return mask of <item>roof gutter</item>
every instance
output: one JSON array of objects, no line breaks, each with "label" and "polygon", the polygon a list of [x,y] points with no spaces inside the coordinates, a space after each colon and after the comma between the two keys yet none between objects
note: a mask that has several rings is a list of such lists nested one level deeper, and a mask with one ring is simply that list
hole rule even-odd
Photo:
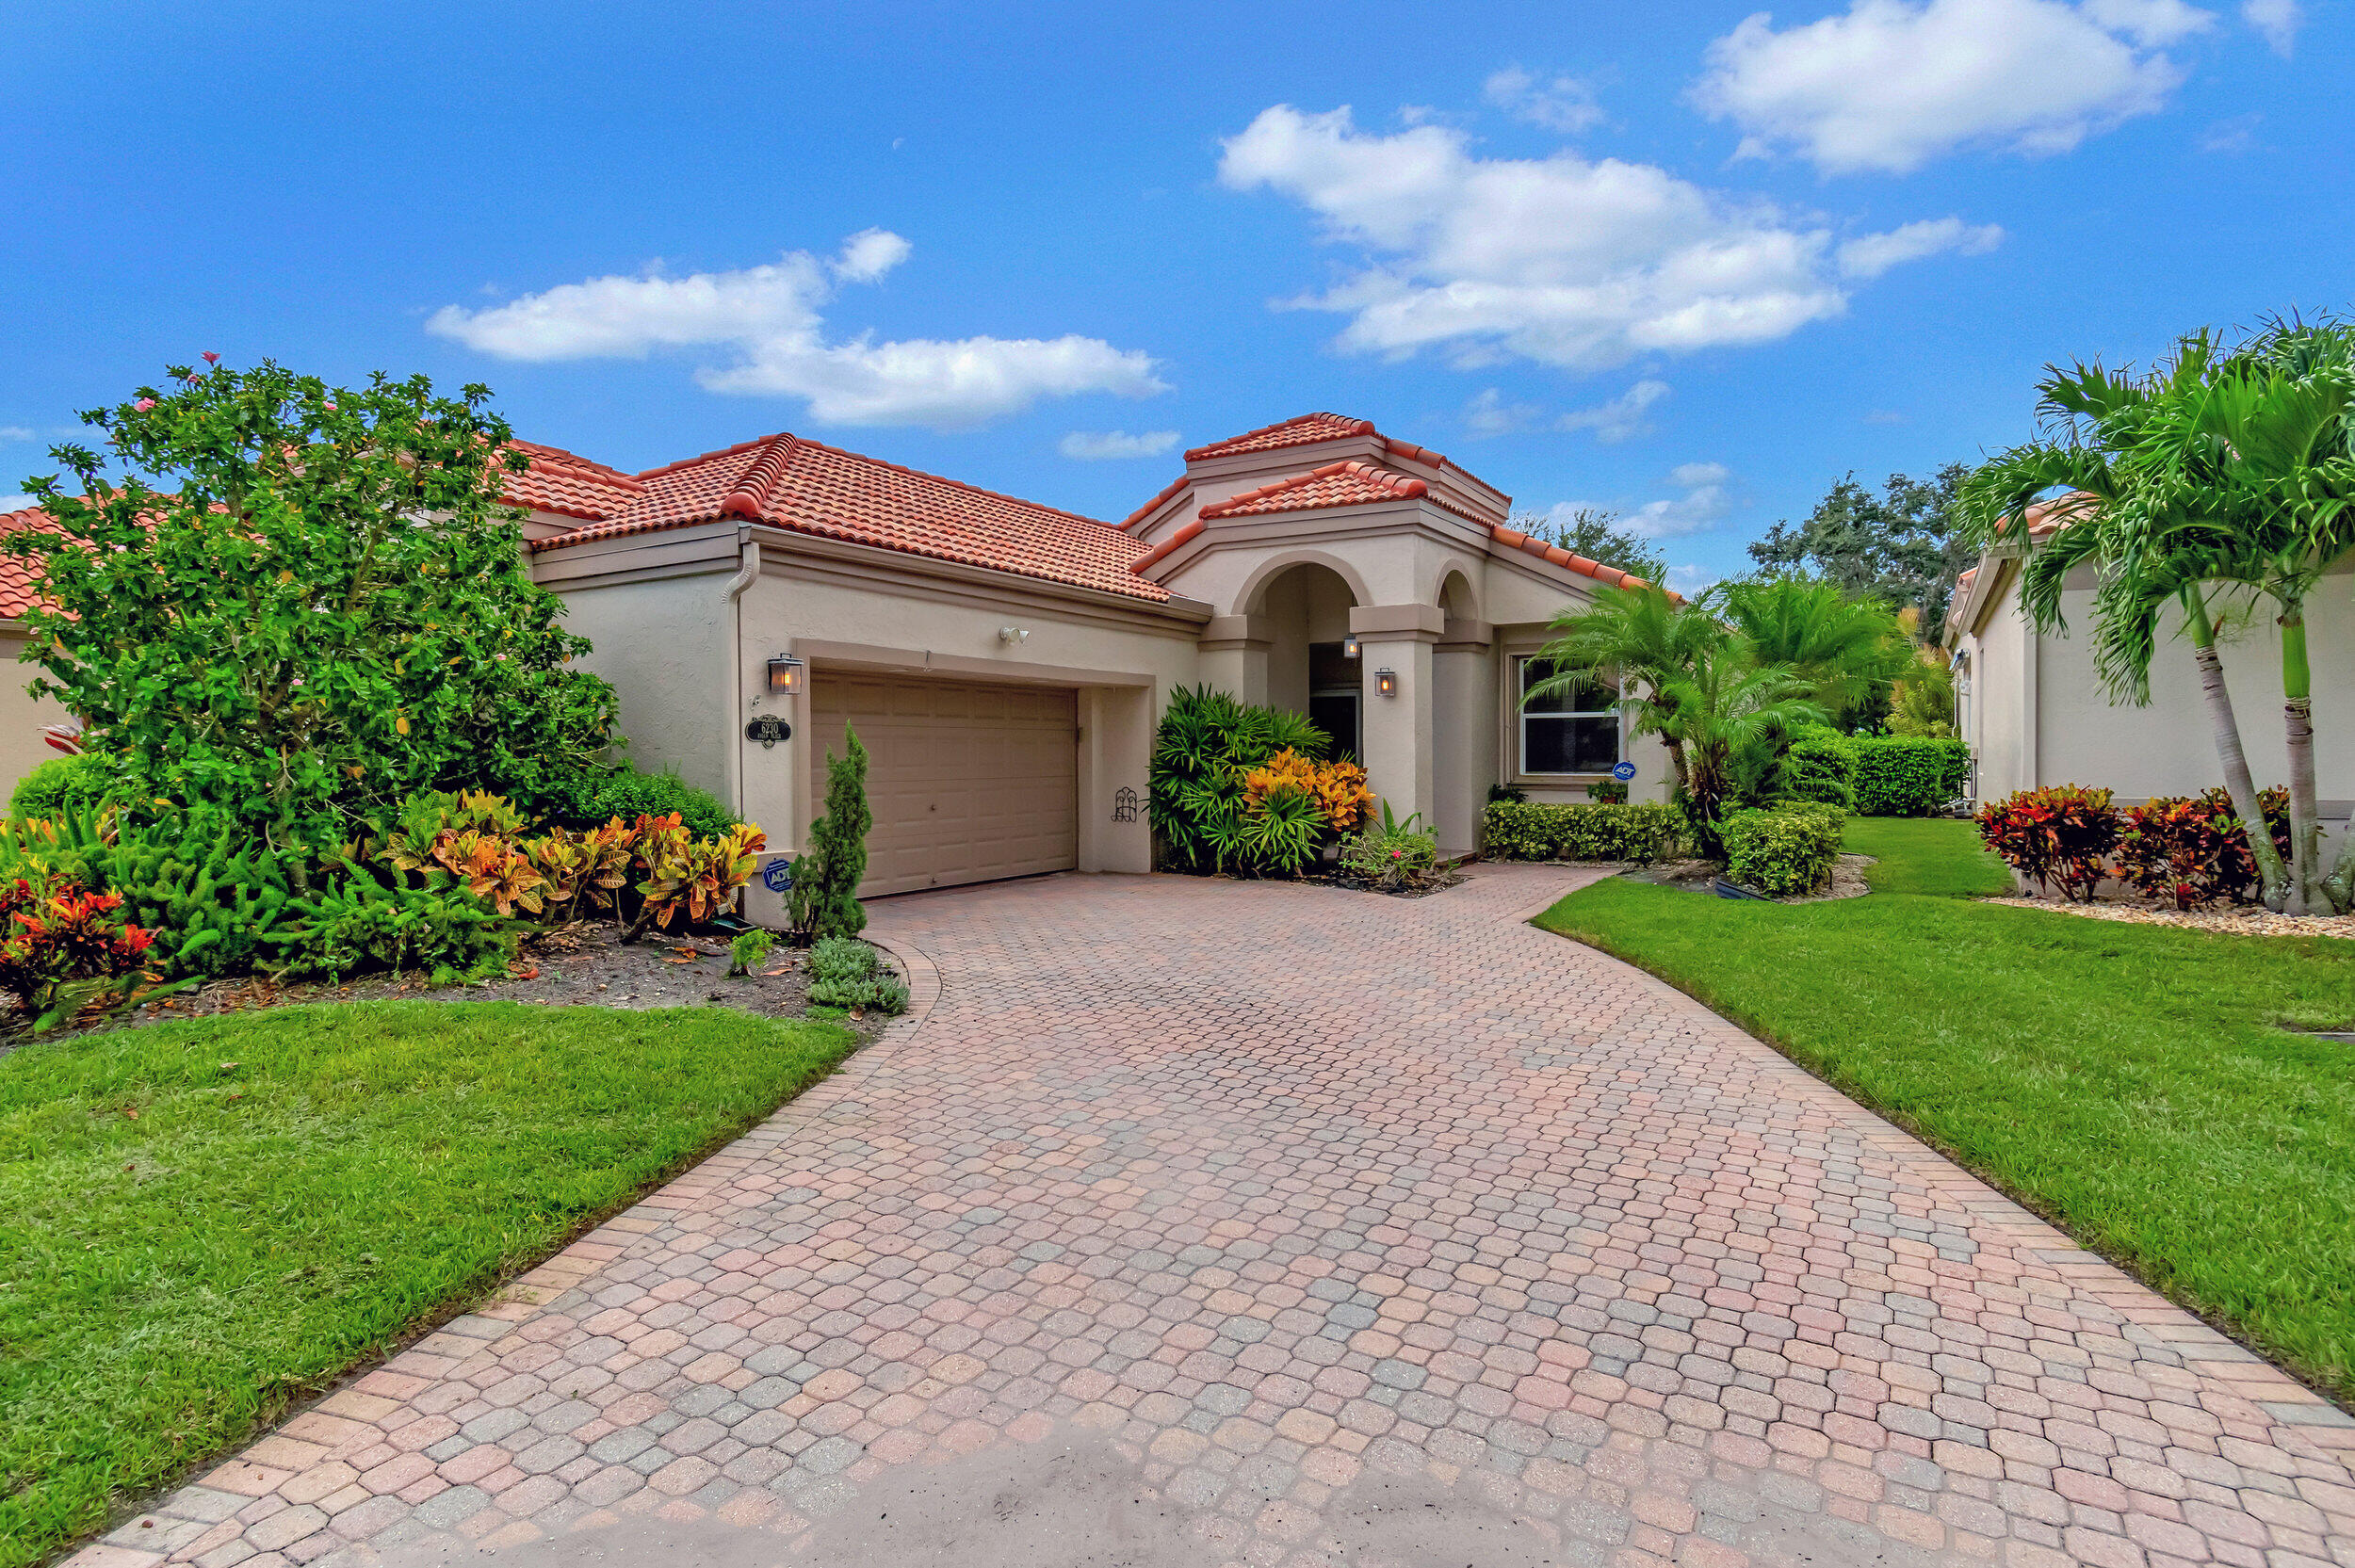
[{"label": "roof gutter", "polygon": [[732,635],[728,659],[728,719],[723,742],[728,797],[731,812],[741,821],[745,811],[742,747],[736,734],[738,716],[745,711],[743,686],[744,656],[741,597],[760,574],[759,545],[752,540],[749,525],[739,528],[739,569],[726,583],[725,595]]}]

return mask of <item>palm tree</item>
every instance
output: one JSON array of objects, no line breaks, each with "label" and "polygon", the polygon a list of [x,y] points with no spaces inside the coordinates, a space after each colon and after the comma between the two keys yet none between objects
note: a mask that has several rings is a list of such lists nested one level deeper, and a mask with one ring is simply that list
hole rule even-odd
[{"label": "palm tree", "polygon": [[1896,615],[1878,600],[1864,594],[1853,596],[1829,580],[1785,575],[1740,582],[1726,589],[1722,601],[1726,619],[1749,646],[1756,664],[1782,664],[1807,687],[1815,703],[1847,723],[1868,708],[1912,663],[1911,652]]},{"label": "palm tree", "polygon": [[[1730,635],[1725,625],[1700,603],[1681,601],[1654,584],[1643,583],[1633,587],[1600,589],[1589,605],[1566,606],[1551,625],[1554,637],[1540,652],[1556,671],[1533,687],[1525,699],[1552,695],[1578,687],[1596,671],[1614,672],[1629,694],[1623,703],[1637,734],[1663,733],[1675,715],[1676,698],[1666,689],[1672,679],[1690,671],[1697,655],[1723,644]],[[1669,755],[1679,795],[1687,788],[1686,757],[1672,744]]]},{"label": "palm tree", "polygon": [[1531,687],[1532,698],[1569,688],[1599,670],[1614,671],[1622,679],[1633,735],[1659,735],[1666,744],[1679,800],[1705,856],[1722,854],[1716,828],[1732,795],[1734,757],[1804,723],[1824,721],[1824,710],[1811,700],[1812,687],[1786,664],[1760,665],[1755,648],[1716,614],[1710,597],[1685,603],[1650,585],[1600,590],[1589,606],[1567,608],[1551,623],[1555,636],[1540,652],[1556,672]]},{"label": "palm tree", "polygon": [[[2114,700],[2148,703],[2148,676],[2163,619],[2176,610],[2193,650],[2230,793],[2258,864],[2266,904],[2298,913],[2347,905],[2355,876],[2355,844],[2327,878],[2320,865],[2303,604],[2325,568],[2355,542],[2355,464],[2348,452],[2349,396],[2355,394],[2355,340],[2344,326],[2283,324],[2231,353],[2204,331],[2181,339],[2174,359],[2143,378],[2087,365],[2052,372],[2040,387],[2039,409],[2055,434],[1994,458],[1965,483],[1964,510],[1982,544],[2024,553],[2022,604],[2039,631],[2063,626],[2062,593],[2074,569],[2096,570],[2094,666]],[[2266,832],[2221,668],[2213,607],[2218,597],[2267,597],[2280,613],[2292,800],[2292,859],[2284,868]]]},{"label": "palm tree", "polygon": [[1682,757],[1682,800],[1703,856],[1722,858],[1719,825],[1734,794],[1734,760],[1744,753],[1771,744],[1803,724],[1825,722],[1827,714],[1812,698],[1811,685],[1784,664],[1760,662],[1754,650],[1744,639],[1730,637],[1697,651],[1683,670],[1670,674],[1664,683],[1665,717],[1638,721],[1638,734],[1648,724]]}]

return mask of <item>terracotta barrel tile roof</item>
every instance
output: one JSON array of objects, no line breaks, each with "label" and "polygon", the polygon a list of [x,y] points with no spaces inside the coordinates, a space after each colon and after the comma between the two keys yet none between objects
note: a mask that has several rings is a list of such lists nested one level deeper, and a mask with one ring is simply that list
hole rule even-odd
[{"label": "terracotta barrel tile roof", "polygon": [[1340,507],[1425,497],[1430,490],[1425,481],[1353,460],[1335,462],[1237,494],[1200,509],[1200,518],[1212,519]]},{"label": "terracotta barrel tile roof", "polygon": [[502,498],[510,504],[543,512],[596,521],[616,517],[631,506],[645,487],[634,477],[557,447],[516,440],[510,445],[531,460],[527,472],[508,476]]},{"label": "terracotta barrel tile roof", "polygon": [[534,542],[535,553],[627,535],[733,519],[1055,581],[1152,601],[1166,601],[1168,590],[1135,574],[1130,568],[1148,551],[1138,541],[1108,524],[781,433],[642,473],[630,480],[641,489],[626,508],[596,524]]},{"label": "terracotta barrel tile roof", "polygon": [[1359,435],[1379,435],[1372,422],[1325,412],[1311,412],[1186,451],[1183,456],[1188,462],[1207,458],[1268,451]]},{"label": "terracotta barrel tile roof", "polygon": [[[34,574],[35,563],[24,558],[0,555],[0,619],[19,619],[41,596]],[[0,538],[32,527],[48,526],[49,521],[46,513],[36,508],[0,514]]]}]

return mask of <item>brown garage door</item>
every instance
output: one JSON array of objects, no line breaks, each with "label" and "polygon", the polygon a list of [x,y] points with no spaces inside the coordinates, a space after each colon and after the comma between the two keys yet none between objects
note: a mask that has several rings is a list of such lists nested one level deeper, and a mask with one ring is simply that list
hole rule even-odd
[{"label": "brown garage door", "polygon": [[854,728],[870,754],[869,794],[874,823],[869,837],[869,875],[860,891],[871,896],[1068,869],[1076,865],[1076,697],[1067,689],[984,686],[820,671],[813,673],[813,810],[823,811],[826,751],[842,752],[846,723]]}]

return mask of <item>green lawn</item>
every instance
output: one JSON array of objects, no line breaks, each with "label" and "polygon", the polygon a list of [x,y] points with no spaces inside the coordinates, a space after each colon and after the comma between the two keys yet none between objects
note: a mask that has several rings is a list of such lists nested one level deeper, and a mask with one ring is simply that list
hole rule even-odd
[{"label": "green lawn", "polygon": [[2355,1048],[2282,1032],[2285,1017],[2310,1026],[2355,1023],[2355,942],[2222,935],[1974,903],[1967,897],[2009,885],[1965,822],[1857,819],[1848,848],[1881,857],[1865,897],[1801,906],[1722,900],[1613,878],[1563,899],[1537,923],[1641,965],[1770,1042],[1818,1075],[1952,1155],[2093,1248],[2342,1399],[2355,1393]]},{"label": "green lawn", "polygon": [[497,1003],[390,1002],[286,1009],[29,1044],[0,1061],[0,1565],[28,1565],[105,1521],[111,1499],[162,1484],[251,1433],[298,1398],[458,1309],[823,1076],[853,1042],[832,1024],[782,1024],[719,1008],[641,1012]]}]

